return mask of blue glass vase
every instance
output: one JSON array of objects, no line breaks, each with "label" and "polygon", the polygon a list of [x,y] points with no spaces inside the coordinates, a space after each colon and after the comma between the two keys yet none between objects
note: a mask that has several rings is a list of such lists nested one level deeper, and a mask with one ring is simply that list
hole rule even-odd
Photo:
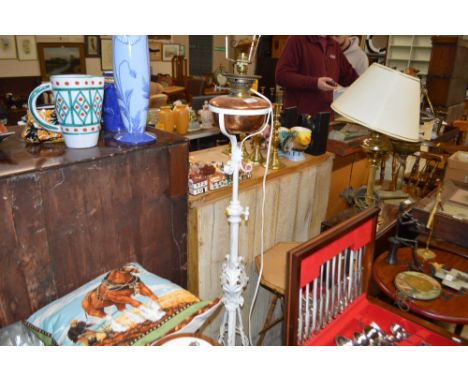
[{"label": "blue glass vase", "polygon": [[103,130],[114,133],[124,130],[124,126],[122,122],[114,81],[113,72],[105,72],[103,73],[105,80],[104,89],[103,112],[102,110],[103,122]]},{"label": "blue glass vase", "polygon": [[148,41],[147,36],[139,35],[134,36],[130,35],[113,36],[113,58],[114,78],[121,118],[126,131],[117,133],[114,137],[118,142],[129,144],[143,144],[152,142],[156,139],[155,135],[145,131],[146,126],[149,102],[150,72]]}]

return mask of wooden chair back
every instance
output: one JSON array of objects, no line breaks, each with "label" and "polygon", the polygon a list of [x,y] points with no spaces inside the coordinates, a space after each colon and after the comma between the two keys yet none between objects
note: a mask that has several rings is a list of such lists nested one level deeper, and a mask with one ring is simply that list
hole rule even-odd
[{"label": "wooden chair back", "polygon": [[437,154],[424,152],[416,152],[413,156],[415,159],[410,172],[406,180],[408,193],[417,198],[421,198],[428,194],[432,190],[434,189],[443,178],[444,173],[447,162],[445,156]]}]

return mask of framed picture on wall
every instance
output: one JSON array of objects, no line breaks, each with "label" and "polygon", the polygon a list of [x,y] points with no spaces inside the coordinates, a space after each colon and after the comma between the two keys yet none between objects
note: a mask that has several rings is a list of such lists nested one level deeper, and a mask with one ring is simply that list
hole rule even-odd
[{"label": "framed picture on wall", "polygon": [[15,36],[11,35],[0,35],[0,59],[16,59],[17,57],[15,38]]},{"label": "framed picture on wall", "polygon": [[162,54],[163,58],[163,61],[171,61],[173,57],[179,55],[179,45],[177,44],[163,44]]},{"label": "framed picture on wall", "polygon": [[149,39],[148,41],[149,51],[150,61],[162,61],[162,44],[153,39]]},{"label": "framed picture on wall", "polygon": [[42,80],[45,81],[49,80],[50,75],[59,74],[86,74],[86,69],[84,47],[84,43],[38,43],[37,48],[39,59]]},{"label": "framed picture on wall", "polygon": [[23,36],[16,36],[16,42],[18,54],[18,59],[22,61],[23,60],[37,60],[37,50],[35,38],[34,36],[27,36],[21,35]]},{"label": "framed picture on wall", "polygon": [[113,66],[112,45],[112,39],[105,38],[101,39],[101,67],[103,71],[109,71],[113,70]]},{"label": "framed picture on wall", "polygon": [[95,35],[85,35],[85,47],[86,57],[99,57],[100,55],[100,51],[99,36]]},{"label": "framed picture on wall", "polygon": [[149,35],[148,38],[151,39],[157,40],[161,42],[162,41],[166,42],[170,42],[172,38],[172,36],[170,35]]}]

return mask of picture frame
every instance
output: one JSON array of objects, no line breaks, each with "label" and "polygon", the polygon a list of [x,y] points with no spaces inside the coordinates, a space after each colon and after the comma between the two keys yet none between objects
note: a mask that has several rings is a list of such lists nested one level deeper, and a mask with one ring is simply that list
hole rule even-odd
[{"label": "picture frame", "polygon": [[85,47],[86,57],[100,57],[100,41],[99,36],[95,35],[85,35]]},{"label": "picture frame", "polygon": [[37,48],[36,43],[35,36],[18,35],[16,38],[16,44],[17,48],[18,60],[22,61],[33,60],[37,60]]},{"label": "picture frame", "polygon": [[37,49],[39,60],[41,75],[43,81],[48,81],[50,76],[54,74],[86,74],[85,52],[83,43],[71,43],[37,43]]},{"label": "picture frame", "polygon": [[162,55],[162,60],[165,61],[171,61],[174,56],[178,56],[179,54],[179,48],[180,48],[179,44],[163,44]]},{"label": "picture frame", "polygon": [[154,40],[170,42],[172,38],[172,36],[170,35],[149,35],[148,38],[150,39],[154,39]]},{"label": "picture frame", "polygon": [[149,39],[148,41],[149,53],[150,61],[162,61],[162,44],[153,39]]},{"label": "picture frame", "polygon": [[17,54],[15,36],[13,35],[0,35],[0,59],[4,60],[5,59],[15,59],[17,58]]},{"label": "picture frame", "polygon": [[104,71],[112,71],[113,69],[112,43],[112,39],[108,38],[101,38],[101,69]]}]

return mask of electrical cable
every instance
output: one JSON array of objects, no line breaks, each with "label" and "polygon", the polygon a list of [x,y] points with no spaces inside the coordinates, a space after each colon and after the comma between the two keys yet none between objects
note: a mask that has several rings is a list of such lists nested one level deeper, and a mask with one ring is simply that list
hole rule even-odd
[{"label": "electrical cable", "polygon": [[[258,277],[254,292],[250,306],[248,320],[248,334],[249,342],[252,346],[251,331],[251,319],[254,307],[258,293],[261,279],[263,271],[264,249],[264,228],[265,212],[266,190],[266,181],[268,173],[273,133],[273,111],[271,101],[263,95],[258,92],[251,89],[251,93],[252,92],[269,103],[271,112],[269,112],[266,123],[268,123],[268,118],[270,121],[270,131],[268,144],[267,149],[267,156],[266,160],[265,171],[262,182],[262,194],[261,217],[261,227],[260,250],[260,266],[258,274]],[[264,129],[263,129],[258,132],[250,135],[243,140],[242,143],[251,136],[262,133]]]}]

